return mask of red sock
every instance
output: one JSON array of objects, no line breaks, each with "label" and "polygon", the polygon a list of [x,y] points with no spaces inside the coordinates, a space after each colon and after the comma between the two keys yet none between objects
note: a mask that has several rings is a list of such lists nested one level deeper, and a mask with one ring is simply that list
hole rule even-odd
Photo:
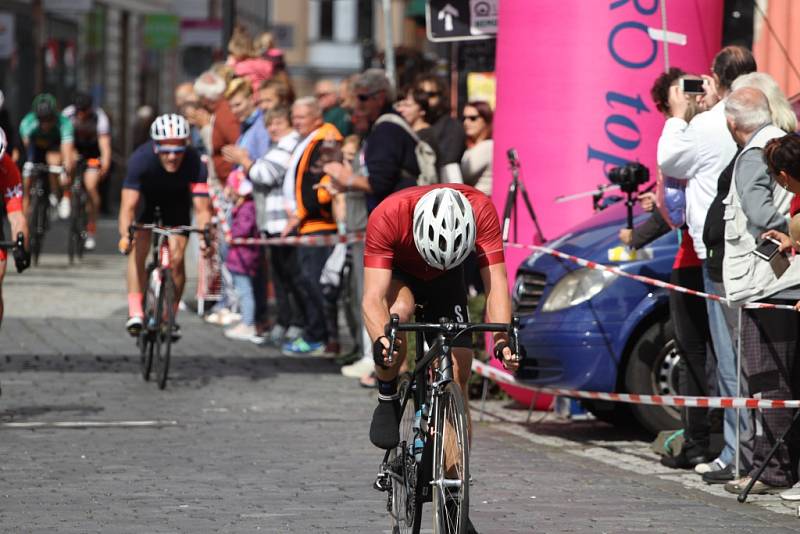
[{"label": "red sock", "polygon": [[129,316],[132,317],[136,316],[143,317],[144,315],[142,304],[143,297],[143,293],[129,293],[128,298]]}]

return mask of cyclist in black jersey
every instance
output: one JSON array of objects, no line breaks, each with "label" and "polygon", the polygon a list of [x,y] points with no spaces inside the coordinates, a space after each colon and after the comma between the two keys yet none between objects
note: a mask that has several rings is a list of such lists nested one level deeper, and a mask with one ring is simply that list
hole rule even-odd
[{"label": "cyclist in black jersey", "polygon": [[78,92],[75,97],[72,105],[63,110],[62,114],[70,120],[74,129],[74,146],[78,156],[77,172],[82,173],[78,178],[83,179],[83,183],[89,198],[88,213],[87,236],[84,246],[88,250],[93,250],[95,246],[96,222],[100,207],[101,199],[99,192],[99,185],[108,174],[111,164],[111,142],[110,121],[102,108],[93,106],[92,97],[86,93]]}]

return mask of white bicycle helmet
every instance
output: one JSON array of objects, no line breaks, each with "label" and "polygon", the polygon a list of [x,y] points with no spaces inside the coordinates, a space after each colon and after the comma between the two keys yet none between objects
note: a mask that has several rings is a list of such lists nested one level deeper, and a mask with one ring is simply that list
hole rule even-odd
[{"label": "white bicycle helmet", "polygon": [[6,151],[8,143],[6,135],[3,129],[1,127],[0,129],[0,158],[2,158]]},{"label": "white bicycle helmet", "polygon": [[164,114],[157,117],[153,122],[150,129],[150,136],[153,141],[178,140],[184,140],[189,138],[190,134],[190,129],[188,121],[182,115],[174,114]]},{"label": "white bicycle helmet", "polygon": [[454,189],[444,187],[432,189],[420,198],[415,207],[413,217],[413,234],[416,247],[421,256],[430,266],[442,270],[447,270],[460,265],[474,248],[476,236],[476,225],[473,210],[467,198],[460,192]]}]

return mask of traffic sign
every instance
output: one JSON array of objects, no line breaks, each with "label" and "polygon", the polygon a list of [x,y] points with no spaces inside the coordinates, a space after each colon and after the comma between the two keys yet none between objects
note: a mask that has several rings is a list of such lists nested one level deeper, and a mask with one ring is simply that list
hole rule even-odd
[{"label": "traffic sign", "polygon": [[497,32],[497,26],[498,0],[428,0],[426,7],[426,27],[428,39],[435,42],[458,41],[486,39],[494,38]]}]

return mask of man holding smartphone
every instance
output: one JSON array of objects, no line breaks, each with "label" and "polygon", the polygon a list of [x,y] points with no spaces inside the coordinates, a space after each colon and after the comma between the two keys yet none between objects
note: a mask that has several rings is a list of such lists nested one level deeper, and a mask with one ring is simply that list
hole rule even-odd
[{"label": "man holding smartphone", "polygon": [[[725,103],[725,115],[730,132],[741,150],[736,160],[729,194],[725,199],[725,256],[723,260],[723,277],[727,299],[739,304],[762,299],[782,272],[778,252],[780,244],[761,237],[770,230],[788,232],[788,215],[792,194],[770,178],[763,156],[765,144],[770,140],[783,137],[786,133],[773,124],[768,100],[763,92],[753,87],[743,87],[732,92]],[[746,309],[741,311],[741,357],[749,394],[764,399],[792,399],[794,356],[800,346],[800,330],[795,312],[765,309]],[[754,437],[753,466],[760,466],[777,439],[792,424],[792,413],[784,410],[754,411],[754,428],[758,429]],[[750,492],[757,494],[774,493],[791,487],[797,481],[789,445],[781,444]],[[744,476],[725,485],[726,492],[739,493],[750,483],[754,468]]]}]

